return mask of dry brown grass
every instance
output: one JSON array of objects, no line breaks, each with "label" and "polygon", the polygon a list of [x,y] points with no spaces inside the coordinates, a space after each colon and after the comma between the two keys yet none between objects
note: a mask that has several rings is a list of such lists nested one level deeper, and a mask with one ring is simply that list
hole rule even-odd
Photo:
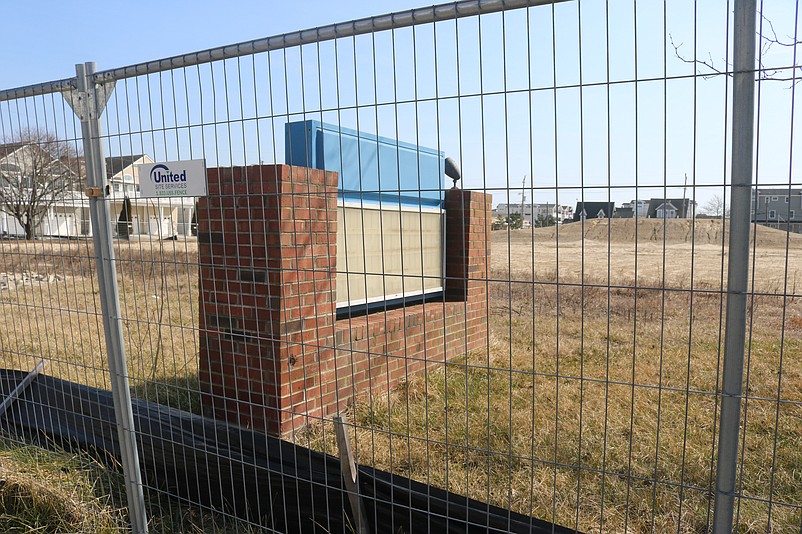
[{"label": "dry brown grass", "polygon": [[[46,373],[60,378],[108,389],[108,366],[102,357],[105,344],[102,327],[102,314],[91,241],[42,240],[33,242],[0,242],[0,272],[32,271],[41,274],[63,274],[67,279],[56,283],[28,286],[0,293],[0,311],[3,317],[3,326],[0,330],[0,367],[30,370],[41,357],[50,361]],[[121,308],[131,386],[140,397],[186,409],[197,410],[197,316],[198,288],[197,244],[192,241],[133,241],[116,243],[116,253]]]},{"label": "dry brown grass", "polygon": [[107,472],[102,466],[82,456],[61,452],[50,452],[34,447],[18,446],[6,440],[0,440],[0,522],[0,529],[4,532],[86,532],[109,533],[118,532],[124,525],[123,495],[119,491],[121,484],[118,476]]},{"label": "dry brown grass", "polygon": [[[692,316],[690,295],[647,291],[635,290],[618,290],[609,292],[575,288],[535,287],[495,287],[492,321],[489,354],[474,354],[465,362],[454,362],[381,397],[355,405],[359,460],[486,501],[585,531],[628,532],[706,532],[715,438],[714,420],[720,351],[718,295],[694,295]],[[797,436],[802,432],[802,406],[787,404],[779,406],[769,400],[749,400],[743,478],[745,494],[798,506],[802,501],[802,457]],[[781,324],[776,302],[766,301],[755,309],[751,349],[749,392],[753,397],[776,398]],[[782,399],[802,401],[802,370],[798,364],[802,350],[802,330],[786,327]],[[753,501],[742,504],[741,526],[744,531],[765,532],[769,508]],[[774,505],[771,518],[778,533],[800,523],[798,510]],[[301,439],[335,451],[332,430],[317,427]],[[775,453],[775,416],[779,418]],[[795,314],[801,311],[799,302],[793,303]]]},{"label": "dry brown grass", "polygon": [[[49,450],[19,444],[7,439],[0,440],[0,533],[29,533],[33,532],[62,533],[110,534],[130,530],[127,520],[125,488],[122,473],[83,454],[65,452],[54,447]],[[263,531],[249,523],[178,502],[156,492],[146,492],[146,504],[149,515],[149,531],[156,533],[208,533],[231,534],[258,532]]]},{"label": "dry brown grass", "polygon": [[[66,275],[66,280],[54,283],[19,287],[14,291],[0,291],[0,367],[28,370],[42,357],[49,361],[45,374],[109,390],[108,364],[105,359],[101,309],[91,241],[44,240],[31,242],[0,242],[0,271]],[[131,386],[134,396],[195,412],[199,412],[197,328],[198,279],[197,246],[194,241],[132,241],[115,243],[121,308]],[[0,488],[0,532],[119,532],[126,519],[120,508],[125,507],[124,486],[119,470],[110,470],[85,457],[61,452],[48,452],[7,441],[0,443],[1,480],[7,481]],[[158,492],[146,492],[150,532],[174,533],[233,533],[261,531],[249,523],[173,500]],[[81,472],[72,465],[85,466]]]},{"label": "dry brown grass", "polygon": [[[634,278],[634,244],[584,241],[585,263],[581,262],[582,241],[565,240],[559,246],[529,231],[493,233],[493,270],[489,284],[490,350],[450,364],[378,397],[357,402],[352,415],[358,426],[355,436],[360,461],[524,513],[589,532],[707,532],[712,504],[710,490],[714,476],[716,392],[720,375],[723,340],[720,334],[725,309],[721,291],[721,245],[695,244],[691,277],[690,245],[677,239],[666,246],[646,241],[637,247],[638,277]],[[744,495],[772,501],[771,531],[782,532],[799,529],[802,500],[802,452],[798,446],[802,425],[802,298],[782,296],[800,291],[794,284],[802,264],[802,247],[788,250],[788,274],[786,278],[784,236],[770,235],[759,243],[755,289],[764,293],[749,301],[750,343],[742,482]],[[737,523],[741,532],[766,532],[769,524],[769,505],[758,500],[742,500]],[[296,439],[334,452],[334,434],[329,427],[319,426]],[[497,251],[512,251],[512,263]]]},{"label": "dry brown grass", "polygon": [[[450,363],[381,396],[361,399],[353,408],[359,460],[492,503],[586,531],[628,532],[704,532],[708,523],[715,434],[714,422],[722,345],[721,246],[698,238],[692,250],[686,238],[672,238],[666,247],[642,236],[637,248],[621,239],[587,240],[583,241],[560,238],[559,249],[547,234],[494,232],[489,308],[491,325],[488,352]],[[761,499],[773,498],[772,525],[775,532],[799,529],[802,500],[802,453],[798,437],[802,432],[802,298],[784,298],[783,293],[799,294],[796,279],[802,280],[802,246],[788,249],[776,234],[760,235],[754,288],[764,293],[751,300],[747,419],[742,471],[744,494]],[[0,242],[0,271],[25,270],[68,276],[64,282],[1,293],[0,366],[29,369],[41,355],[51,360],[48,374],[107,388],[107,366],[101,357],[102,331],[91,248],[86,242],[43,241],[34,243]],[[197,411],[197,251],[194,242],[134,242],[118,244],[121,305],[132,385],[137,396]],[[766,532],[769,506],[758,500],[743,500],[738,523],[743,532]],[[333,452],[333,431],[318,425],[294,437],[300,443]]]},{"label": "dry brown grass", "polygon": [[[597,220],[548,228],[492,232],[492,267],[494,273],[509,272],[511,280],[556,279],[558,275],[561,282],[574,283],[583,279],[616,285],[631,285],[635,280],[640,287],[690,288],[693,280],[693,287],[720,289],[727,281],[727,246],[722,247],[722,237],[727,244],[729,235],[721,221],[699,220],[693,228],[687,220],[666,221],[649,219],[639,221],[636,243],[634,220],[614,219],[609,221]],[[802,292],[802,235],[792,234],[760,226],[756,231],[757,238],[751,240],[750,277],[754,276],[756,290],[778,294]]]}]

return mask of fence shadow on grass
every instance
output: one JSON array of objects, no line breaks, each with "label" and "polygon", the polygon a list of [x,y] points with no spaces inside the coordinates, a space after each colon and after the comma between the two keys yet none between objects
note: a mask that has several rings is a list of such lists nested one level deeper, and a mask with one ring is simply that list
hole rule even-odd
[{"label": "fence shadow on grass", "polygon": [[151,380],[131,380],[131,394],[134,398],[180,410],[201,416],[200,389],[199,379],[197,373],[193,373],[185,375],[170,377],[161,376]]}]

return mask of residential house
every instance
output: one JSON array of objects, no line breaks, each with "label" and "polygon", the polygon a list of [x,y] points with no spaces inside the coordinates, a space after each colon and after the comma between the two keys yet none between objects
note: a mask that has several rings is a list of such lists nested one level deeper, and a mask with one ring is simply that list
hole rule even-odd
[{"label": "residential house", "polygon": [[773,227],[802,233],[802,188],[755,188],[752,190],[751,221]]},{"label": "residential house", "polygon": [[[122,210],[124,200],[127,196],[131,203],[130,235],[147,235],[169,237],[175,235],[191,235],[191,222],[195,204],[195,198],[152,199],[139,197],[140,187],[139,165],[153,163],[153,159],[143,153],[135,155],[106,157],[106,172],[108,183],[111,188],[111,212],[118,217]],[[118,230],[116,223],[113,227],[115,234]]]},{"label": "residential house", "polygon": [[137,165],[155,163],[149,156],[142,154],[137,155],[115,156],[105,158],[107,180],[112,189],[112,193],[116,196],[122,195],[133,196],[139,192],[139,177]]},{"label": "residential house", "polygon": [[499,217],[506,218],[514,214],[521,214],[524,226],[534,225],[538,226],[540,221],[548,220],[550,217],[558,224],[573,217],[573,211],[572,207],[553,203],[544,203],[512,204],[502,203],[498,204],[495,210],[494,217]]},{"label": "residential house", "polygon": [[616,210],[614,202],[578,202],[574,211],[572,219],[574,222],[588,219],[607,218],[613,218]]},{"label": "residential house", "polygon": [[675,199],[653,198],[649,202],[646,217],[649,218],[669,219],[682,218],[695,218],[696,202],[690,199]]},{"label": "residential house", "polygon": [[[33,235],[67,237],[81,235],[81,207],[84,200],[78,192],[83,166],[83,159],[69,154],[63,147],[52,141],[52,150],[41,147],[50,140],[40,143],[33,141],[0,145],[0,230],[0,234],[25,236],[25,228],[13,214],[17,210],[23,210],[29,207],[35,210]],[[31,202],[32,196],[38,200]]]},{"label": "residential house", "polygon": [[637,200],[634,199],[629,202],[623,203],[621,207],[617,207],[615,215],[616,218],[631,218],[635,217],[639,218],[643,218],[647,217],[649,201],[641,199]]},{"label": "residential house", "polygon": [[554,205],[553,214],[554,220],[559,224],[560,224],[573,220],[574,210],[573,206],[563,205]]},{"label": "residential house", "polygon": [[[68,187],[52,187],[53,194],[47,203],[47,210],[34,230],[36,236],[68,237],[91,236],[92,231],[88,200],[81,191],[83,184],[83,159],[79,157],[65,158],[56,157],[39,147],[36,142],[0,145],[0,186],[31,187],[19,180],[31,179],[25,169],[30,168],[34,161],[48,175],[53,177],[53,185],[57,180],[68,181]],[[130,198],[132,210],[129,231],[131,235],[146,235],[169,237],[177,234],[190,235],[195,202],[194,198],[152,199],[139,197],[139,184],[138,165],[154,162],[149,156],[141,154],[129,156],[115,156],[106,158],[106,174],[110,189],[109,206],[113,224],[117,221],[126,197]],[[0,204],[0,234],[24,236],[25,231],[21,224]],[[112,227],[115,234],[119,231],[116,223]]]},{"label": "residential house", "polygon": [[620,207],[617,207],[615,211],[614,218],[633,218],[634,215],[632,206],[625,204]]}]

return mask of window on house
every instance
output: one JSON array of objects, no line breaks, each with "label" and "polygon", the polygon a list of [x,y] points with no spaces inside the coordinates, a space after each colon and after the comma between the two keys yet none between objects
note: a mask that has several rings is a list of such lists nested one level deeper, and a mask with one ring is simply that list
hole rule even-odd
[{"label": "window on house", "polygon": [[776,219],[776,211],[774,210],[770,210],[768,216],[769,219]]},{"label": "window on house", "polygon": [[795,210],[790,210],[789,215],[789,220],[793,220],[795,217]]},{"label": "window on house", "polygon": [[771,199],[771,201],[778,201],[779,196],[772,196]]},{"label": "window on house", "polygon": [[121,190],[121,185],[118,183],[114,183],[113,186],[113,190],[116,192],[120,192]]},{"label": "window on house", "polygon": [[787,196],[786,195],[784,199],[785,203],[789,203],[789,197]]}]

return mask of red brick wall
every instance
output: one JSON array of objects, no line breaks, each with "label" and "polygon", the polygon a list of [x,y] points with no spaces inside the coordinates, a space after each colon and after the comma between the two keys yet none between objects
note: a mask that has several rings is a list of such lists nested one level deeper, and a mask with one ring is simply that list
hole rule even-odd
[{"label": "red brick wall", "polygon": [[208,170],[208,196],[198,202],[198,235],[200,258],[200,380],[204,413],[210,416],[273,434],[288,434],[310,421],[342,410],[359,395],[378,394],[432,365],[467,351],[486,350],[487,334],[486,283],[489,253],[490,195],[453,189],[446,192],[446,299],[335,322],[337,179],[336,173],[278,165],[212,169]]},{"label": "red brick wall", "polygon": [[301,414],[320,415],[319,363],[333,359],[334,295],[336,257],[337,175],[333,173],[297,167],[272,165],[208,170],[208,196],[198,202],[198,234],[200,265],[200,356],[199,374],[204,412],[210,416],[275,434],[306,423]]},{"label": "red brick wall", "polygon": [[492,216],[492,196],[481,192],[450,189],[445,193],[446,225],[446,297],[448,301],[464,302],[466,315],[465,326],[467,333],[467,348],[469,352],[487,350],[488,324],[487,284],[490,258],[490,228]]}]

